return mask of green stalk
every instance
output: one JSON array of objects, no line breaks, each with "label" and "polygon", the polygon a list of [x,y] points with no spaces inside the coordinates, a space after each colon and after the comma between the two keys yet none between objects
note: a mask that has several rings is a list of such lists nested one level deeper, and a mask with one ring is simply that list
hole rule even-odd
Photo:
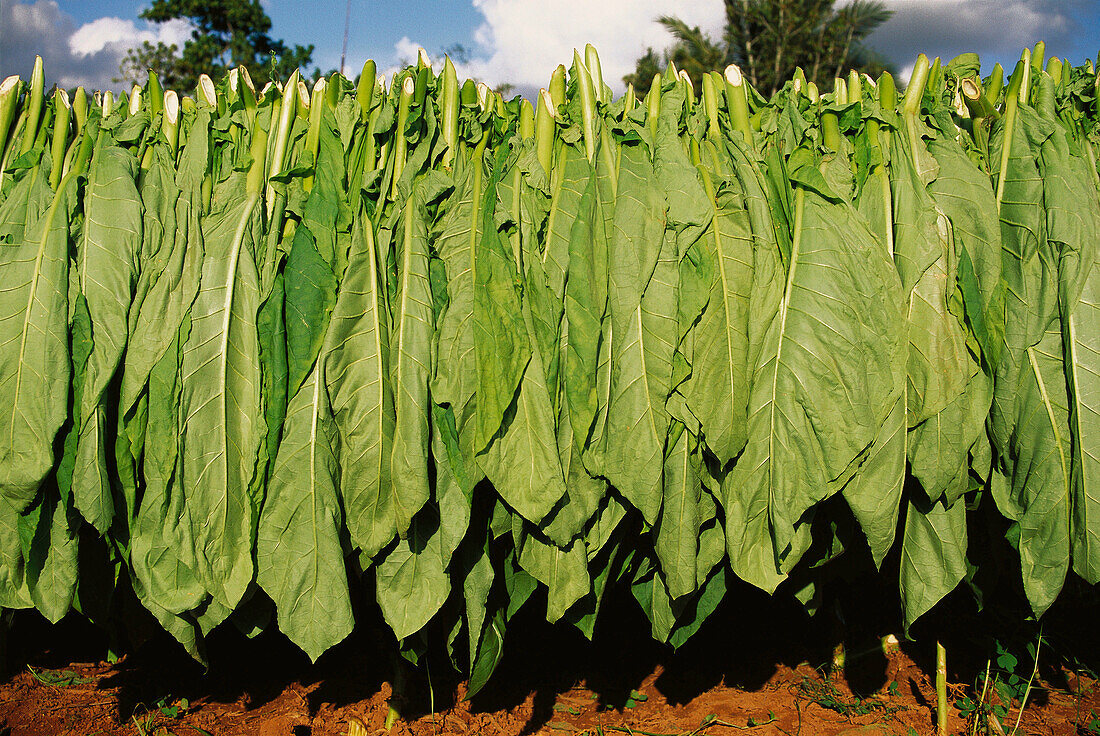
[{"label": "green stalk", "polygon": [[65,154],[68,142],[69,122],[71,114],[71,106],[66,92],[62,89],[57,89],[54,94],[53,99],[55,113],[52,133],[51,150],[51,168],[49,180],[51,188],[56,189],[61,179]]},{"label": "green stalk", "polygon": [[1054,80],[1055,84],[1060,84],[1062,80],[1063,70],[1063,63],[1061,59],[1053,55],[1046,64],[1046,71]]},{"label": "green stalk", "polygon": [[632,83],[628,84],[623,97],[624,107],[624,112],[628,114],[637,106],[636,92]]},{"label": "green stalk", "polygon": [[393,138],[394,142],[394,153],[395,157],[391,187],[391,199],[396,199],[399,181],[403,172],[407,156],[407,142],[405,131],[411,104],[415,90],[415,81],[410,74],[403,81],[399,95],[398,110],[395,133]]},{"label": "green stalk", "polygon": [[31,77],[26,103],[27,114],[23,134],[22,143],[19,151],[20,155],[31,149],[37,136],[39,124],[44,104],[44,75],[42,57],[36,56]]},{"label": "green stalk", "polygon": [[1018,107],[1022,93],[1022,87],[1029,65],[1027,61],[1021,60],[1017,65],[1006,90],[1004,108],[1002,115],[1004,119],[1004,130],[1000,164],[996,193],[996,201],[1000,211],[1007,174],[1008,165],[1010,158]]},{"label": "green stalk", "polygon": [[[296,88],[297,93],[296,112],[296,118],[309,122],[313,105],[312,94],[303,80],[299,79]],[[321,94],[316,98],[317,107],[323,111],[328,103],[328,99],[336,85],[322,77],[317,80],[317,84],[324,82],[321,86]]]},{"label": "green stalk", "polygon": [[[323,78],[315,84],[312,94],[312,98],[308,104],[308,110],[309,120],[305,144],[305,151],[313,163],[313,171],[316,171],[316,160],[319,148],[319,139],[322,115],[324,110],[324,97],[327,84]],[[310,172],[303,180],[303,186],[306,192],[311,191],[314,180],[314,173]]]},{"label": "green stalk", "polygon": [[947,694],[946,651],[941,642],[937,641],[936,646],[936,679],[937,701],[937,729],[939,736],[946,736],[947,730],[947,719],[948,715]]},{"label": "green stalk", "polygon": [[546,89],[541,89],[538,98],[538,102],[535,115],[535,129],[536,149],[539,162],[548,178],[552,169],[552,159],[556,129],[555,123],[556,111],[549,93]]},{"label": "green stalk", "polygon": [[1031,52],[1031,58],[1030,60],[1031,66],[1035,73],[1040,73],[1043,69],[1045,58],[1045,42],[1038,41]]},{"label": "green stalk", "polygon": [[0,84],[0,159],[3,159],[4,154],[7,149],[8,135],[12,130],[11,125],[14,119],[20,93],[21,81],[17,75],[12,75],[3,80]]},{"label": "green stalk", "polygon": [[534,117],[534,110],[530,102],[526,99],[522,99],[520,104],[519,127],[519,132],[521,140],[528,140],[534,137],[535,126]]},{"label": "green stalk", "polygon": [[903,104],[903,115],[911,149],[915,153],[921,143],[917,125],[917,120],[920,113],[924,93],[930,79],[930,71],[928,59],[924,54],[920,54],[918,58],[905,93]]},{"label": "green stalk", "polygon": [[968,78],[962,80],[960,85],[963,101],[971,117],[975,121],[989,117],[997,117],[997,112],[985,95],[981,87],[976,80]]},{"label": "green stalk", "polygon": [[712,139],[717,140],[720,136],[717,94],[713,78],[708,74],[703,76],[702,81],[702,91],[703,105],[708,123],[707,130],[707,136]]},{"label": "green stalk", "polygon": [[847,83],[848,93],[850,101],[855,102],[862,102],[862,80],[859,72],[854,69],[850,71]]},{"label": "green stalk", "polygon": [[566,99],[566,70],[565,66],[559,64],[552,74],[548,89],[555,108],[565,103]]},{"label": "green stalk", "polygon": [[[842,146],[842,138],[839,126],[839,118],[835,111],[826,110],[821,113],[821,126],[824,145],[832,151],[839,153]],[[847,95],[846,84],[843,79],[834,78],[833,103],[842,105],[847,104]]]},{"label": "green stalk", "polygon": [[987,100],[991,106],[995,106],[997,103],[1004,85],[1004,69],[998,62],[994,67],[988,80],[984,91]]},{"label": "green stalk", "polygon": [[677,78],[681,83],[685,85],[685,94],[687,105],[687,110],[689,114],[693,111],[696,101],[694,91],[693,82],[689,74],[686,71],[682,70],[678,72]]},{"label": "green stalk", "polygon": [[179,123],[180,103],[177,93],[173,90],[169,90],[163,94],[164,113],[162,121],[162,131],[173,157],[177,154],[179,139]]},{"label": "green stalk", "polygon": [[652,136],[656,136],[657,122],[659,118],[662,92],[663,79],[661,74],[655,74],[650,90],[646,97],[647,109],[647,126]]},{"label": "green stalk", "polygon": [[1025,48],[1023,52],[1021,60],[1023,64],[1021,80],[1020,86],[1018,94],[1020,103],[1026,105],[1028,102],[1030,95],[1032,71],[1032,64],[1030,63],[1033,59],[1030,50]]},{"label": "green stalk", "polygon": [[215,87],[211,78],[205,74],[201,74],[196,89],[196,98],[204,105],[214,108],[218,108],[218,101]]},{"label": "green stalk", "polygon": [[374,96],[376,88],[376,66],[374,61],[368,60],[364,65],[360,75],[356,90],[356,99],[360,106],[360,118],[362,122],[366,122],[373,106]]},{"label": "green stalk", "polygon": [[266,179],[267,152],[269,133],[268,127],[260,123],[258,116],[255,115],[251,129],[250,152],[252,162],[246,177],[246,191],[248,195],[258,197],[263,190]]},{"label": "green stalk", "polygon": [[582,133],[586,154],[589,161],[594,163],[596,150],[595,131],[596,99],[592,79],[579,54],[575,50],[574,55],[574,67],[578,76],[577,83],[580,94],[582,121]]},{"label": "green stalk", "polygon": [[[281,173],[285,164],[286,152],[292,126],[295,118],[298,95],[297,84],[299,80],[299,73],[296,69],[291,75],[285,87],[278,119],[278,124],[271,164],[270,163],[268,179]],[[271,199],[273,195],[273,191],[269,185],[267,195],[270,216]]]},{"label": "green stalk", "polygon": [[127,117],[132,117],[138,114],[141,110],[143,98],[142,89],[135,84],[128,99],[127,112]]},{"label": "green stalk", "polygon": [[164,91],[159,82],[158,76],[154,73],[150,72],[148,78],[146,95],[148,103],[150,118],[163,111],[163,103]]},{"label": "green stalk", "polygon": [[460,115],[459,87],[455,68],[449,57],[446,56],[442,73],[442,98],[440,103],[441,113],[441,132],[446,147],[442,156],[442,164],[446,169],[452,166],[457,147],[458,135],[458,123]]},{"label": "green stalk", "polygon": [[726,85],[725,90],[728,110],[733,128],[742,134],[746,145],[751,149],[753,145],[753,133],[748,111],[748,99],[746,87],[742,72],[738,66],[731,64],[724,71]]},{"label": "green stalk", "polygon": [[[893,77],[887,72],[883,72],[878,81],[880,108],[885,111],[895,112],[897,107],[897,93],[895,83]],[[888,156],[891,149],[892,131],[888,128],[882,130],[884,158]]]},{"label": "green stalk", "polygon": [[602,74],[602,69],[597,51],[593,45],[589,43],[585,48],[585,64],[591,76],[595,91],[596,101],[606,104],[610,102]]},{"label": "green stalk", "polygon": [[[87,94],[82,86],[76,89],[72,102],[72,110],[75,123],[75,130],[77,134],[82,130],[87,119],[88,111],[88,99]],[[4,137],[0,135],[0,142]]]},{"label": "green stalk", "polygon": [[365,136],[364,154],[363,161],[370,166],[372,171],[377,167],[377,143],[375,132],[384,106],[381,101],[385,96],[385,75],[380,75],[377,80],[376,93],[379,99],[379,104],[375,105],[370,115]]}]

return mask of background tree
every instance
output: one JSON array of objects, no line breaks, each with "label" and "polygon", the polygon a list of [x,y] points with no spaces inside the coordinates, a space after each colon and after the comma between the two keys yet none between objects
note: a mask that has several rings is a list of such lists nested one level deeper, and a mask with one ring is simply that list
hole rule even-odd
[{"label": "background tree", "polygon": [[712,39],[698,27],[691,27],[675,16],[662,16],[657,20],[667,28],[676,42],[660,55],[651,48],[637,60],[635,72],[622,78],[641,92],[648,90],[654,75],[670,62],[689,73],[698,86],[703,72],[722,69],[730,63],[736,63],[754,87],[768,97],[792,76],[796,67],[802,67],[808,79],[825,89],[831,89],[832,79],[854,69],[874,75],[893,68],[886,60],[862,42],[893,14],[879,0],[856,0],[838,9],[833,0],[725,0],[726,19],[721,40]]},{"label": "background tree", "polygon": [[284,41],[270,37],[271,19],[264,11],[259,0],[153,0],[150,6],[141,12],[140,17],[155,22],[183,19],[189,21],[194,28],[191,38],[185,42],[181,53],[172,45],[146,43],[130,51],[120,67],[120,81],[143,82],[147,69],[153,69],[165,86],[183,89],[194,87],[203,72],[217,79],[229,68],[244,65],[256,82],[261,83],[271,77],[285,78],[296,68],[306,69],[311,63],[314,46],[287,45]]}]

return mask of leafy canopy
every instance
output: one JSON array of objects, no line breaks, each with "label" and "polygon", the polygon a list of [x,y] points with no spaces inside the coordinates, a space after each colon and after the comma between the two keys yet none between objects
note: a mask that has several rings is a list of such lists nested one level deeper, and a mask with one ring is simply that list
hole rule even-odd
[{"label": "leafy canopy", "polygon": [[131,50],[121,64],[119,81],[142,83],[147,69],[155,72],[164,86],[181,89],[194,88],[202,72],[219,79],[228,68],[244,65],[254,79],[261,80],[271,77],[285,78],[296,68],[306,69],[311,63],[314,46],[288,45],[281,39],[274,39],[269,35],[272,23],[258,0],[154,0],[139,17],[156,22],[184,19],[191,23],[194,30],[180,52],[175,44],[145,42],[142,46]]},{"label": "leafy canopy", "polygon": [[854,69],[876,76],[882,71],[891,70],[889,63],[862,42],[877,28],[891,17],[892,12],[877,0],[857,0],[837,9],[833,0],[725,0],[726,19],[721,40],[712,39],[698,27],[691,27],[675,16],[663,16],[657,19],[674,37],[675,43],[661,54],[650,47],[637,61],[635,71],[622,79],[641,91],[648,90],[654,76],[671,62],[688,73],[697,85],[703,73],[737,64],[753,86],[766,96],[770,96],[792,77],[796,67],[802,67],[808,80],[830,89],[832,79]]}]

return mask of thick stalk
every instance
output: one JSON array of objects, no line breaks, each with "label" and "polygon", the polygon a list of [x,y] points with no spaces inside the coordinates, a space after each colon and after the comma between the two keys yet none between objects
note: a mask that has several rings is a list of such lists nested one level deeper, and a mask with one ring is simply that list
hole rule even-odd
[{"label": "thick stalk", "polygon": [[407,142],[405,134],[405,129],[409,114],[410,107],[415,89],[415,82],[412,76],[406,76],[402,84],[399,95],[398,112],[394,137],[394,153],[395,157],[391,187],[391,199],[396,200],[399,181],[403,172],[407,157]]},{"label": "thick stalk", "polygon": [[1004,109],[1002,113],[1003,123],[1002,145],[1000,165],[996,190],[996,200],[999,211],[1001,206],[1010,158],[1018,107],[1024,78],[1028,64],[1021,60],[1017,66],[1010,80],[1005,95]]},{"label": "thick stalk", "polygon": [[735,65],[728,65],[724,73],[726,84],[726,99],[728,110],[733,128],[742,134],[746,145],[751,149],[753,142],[753,133],[748,111],[748,98],[744,78],[739,67]]},{"label": "thick stalk", "polygon": [[453,164],[458,138],[458,123],[460,114],[459,89],[456,70],[448,56],[444,63],[442,74],[442,98],[440,103],[441,111],[441,132],[446,147],[442,156],[443,167],[450,168]]},{"label": "thick stalk", "polygon": [[316,163],[319,147],[319,142],[322,117],[325,108],[324,97],[327,84],[323,78],[318,80],[314,87],[308,106],[309,119],[305,144],[305,152],[313,163],[313,168],[309,174],[304,177],[303,184],[305,191],[311,192],[315,176]]},{"label": "thick stalk", "polygon": [[994,67],[986,83],[984,91],[987,100],[991,106],[996,106],[1004,86],[1004,69],[998,62]]},{"label": "thick stalk", "polygon": [[55,111],[51,145],[51,168],[49,180],[51,188],[56,189],[61,179],[65,154],[68,141],[69,123],[71,115],[71,107],[67,93],[62,89],[57,89],[54,94],[53,99]]},{"label": "thick stalk", "polygon": [[565,103],[566,97],[566,68],[559,64],[552,74],[548,89],[555,108]]},{"label": "thick stalk", "polygon": [[26,106],[26,118],[21,146],[19,152],[21,154],[25,153],[31,149],[37,136],[39,124],[44,104],[44,75],[42,57],[36,56],[30,82],[30,88],[27,95]]},{"label": "thick stalk", "polygon": [[590,43],[585,46],[585,64],[591,76],[597,101],[606,104],[611,101],[608,95],[610,90],[606,88],[602,74],[602,69],[598,55],[594,46]]},{"label": "thick stalk", "polygon": [[[78,87],[75,92],[72,102],[72,111],[75,128],[75,133],[79,133],[82,129],[87,119],[88,111],[88,99],[87,94],[83,87]],[[0,135],[0,142],[4,137]]]},{"label": "thick stalk", "polygon": [[662,91],[663,79],[660,74],[656,74],[653,80],[650,90],[645,99],[647,106],[647,126],[650,132],[651,136],[655,136],[657,128],[657,121],[659,117]]},{"label": "thick stalk", "polygon": [[574,67],[578,76],[577,83],[580,94],[582,121],[582,133],[586,155],[589,161],[594,163],[596,150],[595,130],[596,100],[592,79],[579,54],[574,51]]},{"label": "thick stalk", "polygon": [[150,72],[148,78],[146,95],[149,113],[152,118],[163,111],[163,101],[164,91],[159,82],[159,79],[155,73]]},{"label": "thick stalk", "polygon": [[536,150],[539,162],[548,179],[552,169],[552,160],[555,136],[555,123],[556,111],[549,93],[546,89],[540,89],[535,116],[535,128]]},{"label": "thick stalk", "polygon": [[8,147],[8,140],[9,132],[13,132],[12,123],[15,118],[15,114],[20,93],[21,82],[18,76],[12,75],[3,80],[0,84],[0,159],[2,159]]},{"label": "thick stalk", "polygon": [[376,87],[376,66],[374,61],[368,60],[364,65],[356,89],[356,99],[360,106],[360,118],[362,122],[366,122],[369,116],[373,104]]},{"label": "thick stalk", "polygon": [[177,93],[173,90],[169,90],[164,95],[164,113],[162,121],[162,131],[174,158],[178,148],[179,136],[179,123],[180,103]]},{"label": "thick stalk", "polygon": [[[279,114],[271,161],[269,167],[268,179],[282,173],[285,164],[286,153],[292,126],[295,118],[298,95],[297,85],[299,80],[299,73],[296,69],[291,75],[285,87]],[[269,184],[266,189],[267,213],[269,219],[273,213],[275,194],[273,187]]]},{"label": "thick stalk", "polygon": [[936,679],[937,701],[937,729],[939,736],[946,736],[947,730],[947,719],[948,715],[947,692],[946,651],[941,642],[937,641],[936,646]]},{"label": "thick stalk", "polygon": [[707,136],[714,140],[718,140],[720,136],[717,94],[713,78],[709,74],[702,77],[702,91],[703,105],[708,123],[707,130]]}]

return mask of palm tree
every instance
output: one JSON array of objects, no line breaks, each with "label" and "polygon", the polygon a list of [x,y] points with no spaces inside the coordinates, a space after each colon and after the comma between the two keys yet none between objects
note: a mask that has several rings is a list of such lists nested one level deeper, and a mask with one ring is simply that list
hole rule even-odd
[{"label": "palm tree", "polygon": [[792,76],[796,67],[802,67],[808,80],[824,85],[853,68],[873,75],[890,68],[890,64],[862,41],[893,14],[879,0],[855,0],[837,10],[833,0],[725,0],[726,21],[721,41],[713,40],[698,27],[690,27],[678,18],[666,15],[657,19],[675,38],[674,44],[660,55],[651,48],[637,62],[635,72],[623,78],[641,90],[647,89],[655,71],[671,62],[688,73],[698,84],[703,72],[722,69],[730,63],[738,64],[752,85],[763,94],[770,96]]}]

